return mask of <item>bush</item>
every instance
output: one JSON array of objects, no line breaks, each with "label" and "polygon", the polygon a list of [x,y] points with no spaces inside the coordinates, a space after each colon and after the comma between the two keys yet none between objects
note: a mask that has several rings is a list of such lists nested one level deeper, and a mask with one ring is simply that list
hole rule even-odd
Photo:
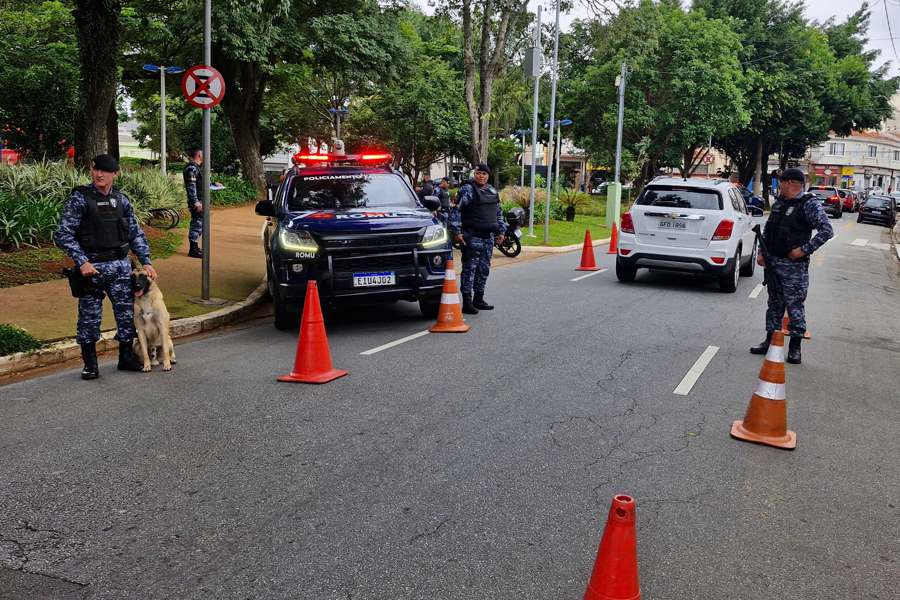
[{"label": "bush", "polygon": [[210,196],[211,203],[216,206],[229,206],[247,203],[256,199],[257,193],[257,189],[252,183],[248,182],[240,177],[217,174],[212,173],[211,178],[214,183],[222,183],[226,188],[218,191],[211,191]]},{"label": "bush", "polygon": [[35,350],[41,347],[41,342],[24,330],[15,326],[6,324],[0,324],[0,356],[3,356],[19,352],[25,352]]},{"label": "bush", "polygon": [[564,188],[559,191],[558,198],[562,206],[566,208],[571,207],[577,208],[584,205],[588,204],[589,199],[587,195],[574,189]]}]

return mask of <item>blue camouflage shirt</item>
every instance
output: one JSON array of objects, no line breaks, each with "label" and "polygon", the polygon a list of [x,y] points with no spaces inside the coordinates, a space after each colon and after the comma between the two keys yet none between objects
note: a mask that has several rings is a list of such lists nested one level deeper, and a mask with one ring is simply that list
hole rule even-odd
[{"label": "blue camouflage shirt", "polygon": [[[815,195],[806,193],[802,208],[803,213],[808,223],[816,232],[815,236],[808,242],[799,247],[808,256],[818,249],[834,236],[834,232],[827,215]],[[768,228],[768,221],[765,227]]]},{"label": "blue camouflage shirt", "polygon": [[[86,208],[86,200],[80,191],[74,190],[68,199],[62,211],[58,227],[54,235],[54,242],[60,248],[73,260],[78,267],[88,261],[88,257],[77,241],[75,234],[81,224]],[[123,207],[125,217],[129,225],[129,242],[131,250],[136,254],[142,264],[147,265],[151,264],[149,247],[144,233],[138,223],[129,199],[119,189],[113,188],[109,194],[114,194]],[[91,184],[95,191],[100,194],[96,187]]]},{"label": "blue camouflage shirt", "polygon": [[[456,199],[456,204],[451,204],[449,215],[448,227],[454,235],[460,232],[462,228],[462,222],[461,209],[467,206],[475,200],[475,195],[473,187],[471,183],[465,183],[459,188]],[[498,203],[497,208],[497,219],[499,226],[498,235],[503,235],[506,230],[506,224],[503,218],[502,206]]]}]

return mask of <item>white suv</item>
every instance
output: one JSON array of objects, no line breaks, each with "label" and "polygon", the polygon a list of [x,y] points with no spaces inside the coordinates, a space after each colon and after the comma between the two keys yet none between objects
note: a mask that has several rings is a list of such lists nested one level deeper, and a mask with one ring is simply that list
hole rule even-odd
[{"label": "white suv", "polygon": [[735,292],[741,275],[752,276],[756,264],[757,246],[752,217],[762,215],[761,209],[746,206],[739,189],[727,181],[661,177],[649,182],[628,213],[622,214],[616,268],[617,278],[623,282],[633,282],[638,268],[643,268],[705,274],[717,277],[722,292]]}]

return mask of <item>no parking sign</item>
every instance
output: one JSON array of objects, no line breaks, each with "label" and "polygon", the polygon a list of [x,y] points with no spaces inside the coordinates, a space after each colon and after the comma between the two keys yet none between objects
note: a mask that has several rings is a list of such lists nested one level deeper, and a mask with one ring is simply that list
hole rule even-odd
[{"label": "no parking sign", "polygon": [[187,70],[182,79],[182,92],[187,101],[193,106],[203,109],[209,109],[219,104],[224,96],[226,86],[221,73],[211,66],[201,65],[195,65]]}]

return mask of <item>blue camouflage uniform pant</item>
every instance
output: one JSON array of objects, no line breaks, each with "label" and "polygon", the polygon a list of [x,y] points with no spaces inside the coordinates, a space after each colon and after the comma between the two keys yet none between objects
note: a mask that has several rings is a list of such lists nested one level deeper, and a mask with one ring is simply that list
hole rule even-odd
[{"label": "blue camouflage uniform pant", "polygon": [[202,236],[203,222],[203,212],[197,213],[191,212],[191,217],[189,229],[189,242],[198,242]]},{"label": "blue camouflage uniform pant", "polygon": [[809,260],[792,261],[792,259],[772,257],[767,259],[768,279],[768,308],[766,314],[766,332],[772,332],[781,328],[782,319],[786,309],[789,317],[789,331],[793,334],[802,335],[806,330],[805,310],[804,303],[808,293],[809,277],[808,273],[809,265]]},{"label": "blue camouflage uniform pant", "polygon": [[494,242],[493,236],[482,237],[466,234],[464,238],[465,244],[462,248],[461,292],[466,295],[473,292],[484,293],[487,280],[490,273],[490,266]]},{"label": "blue camouflage uniform pant", "polygon": [[136,335],[133,316],[133,305],[134,301],[131,278],[132,266],[128,258],[120,260],[92,263],[98,273],[92,279],[94,286],[78,301],[78,316],[76,340],[80,345],[99,341],[104,296],[108,296],[112,304],[117,326],[117,333],[115,338],[121,342],[130,342]]}]

